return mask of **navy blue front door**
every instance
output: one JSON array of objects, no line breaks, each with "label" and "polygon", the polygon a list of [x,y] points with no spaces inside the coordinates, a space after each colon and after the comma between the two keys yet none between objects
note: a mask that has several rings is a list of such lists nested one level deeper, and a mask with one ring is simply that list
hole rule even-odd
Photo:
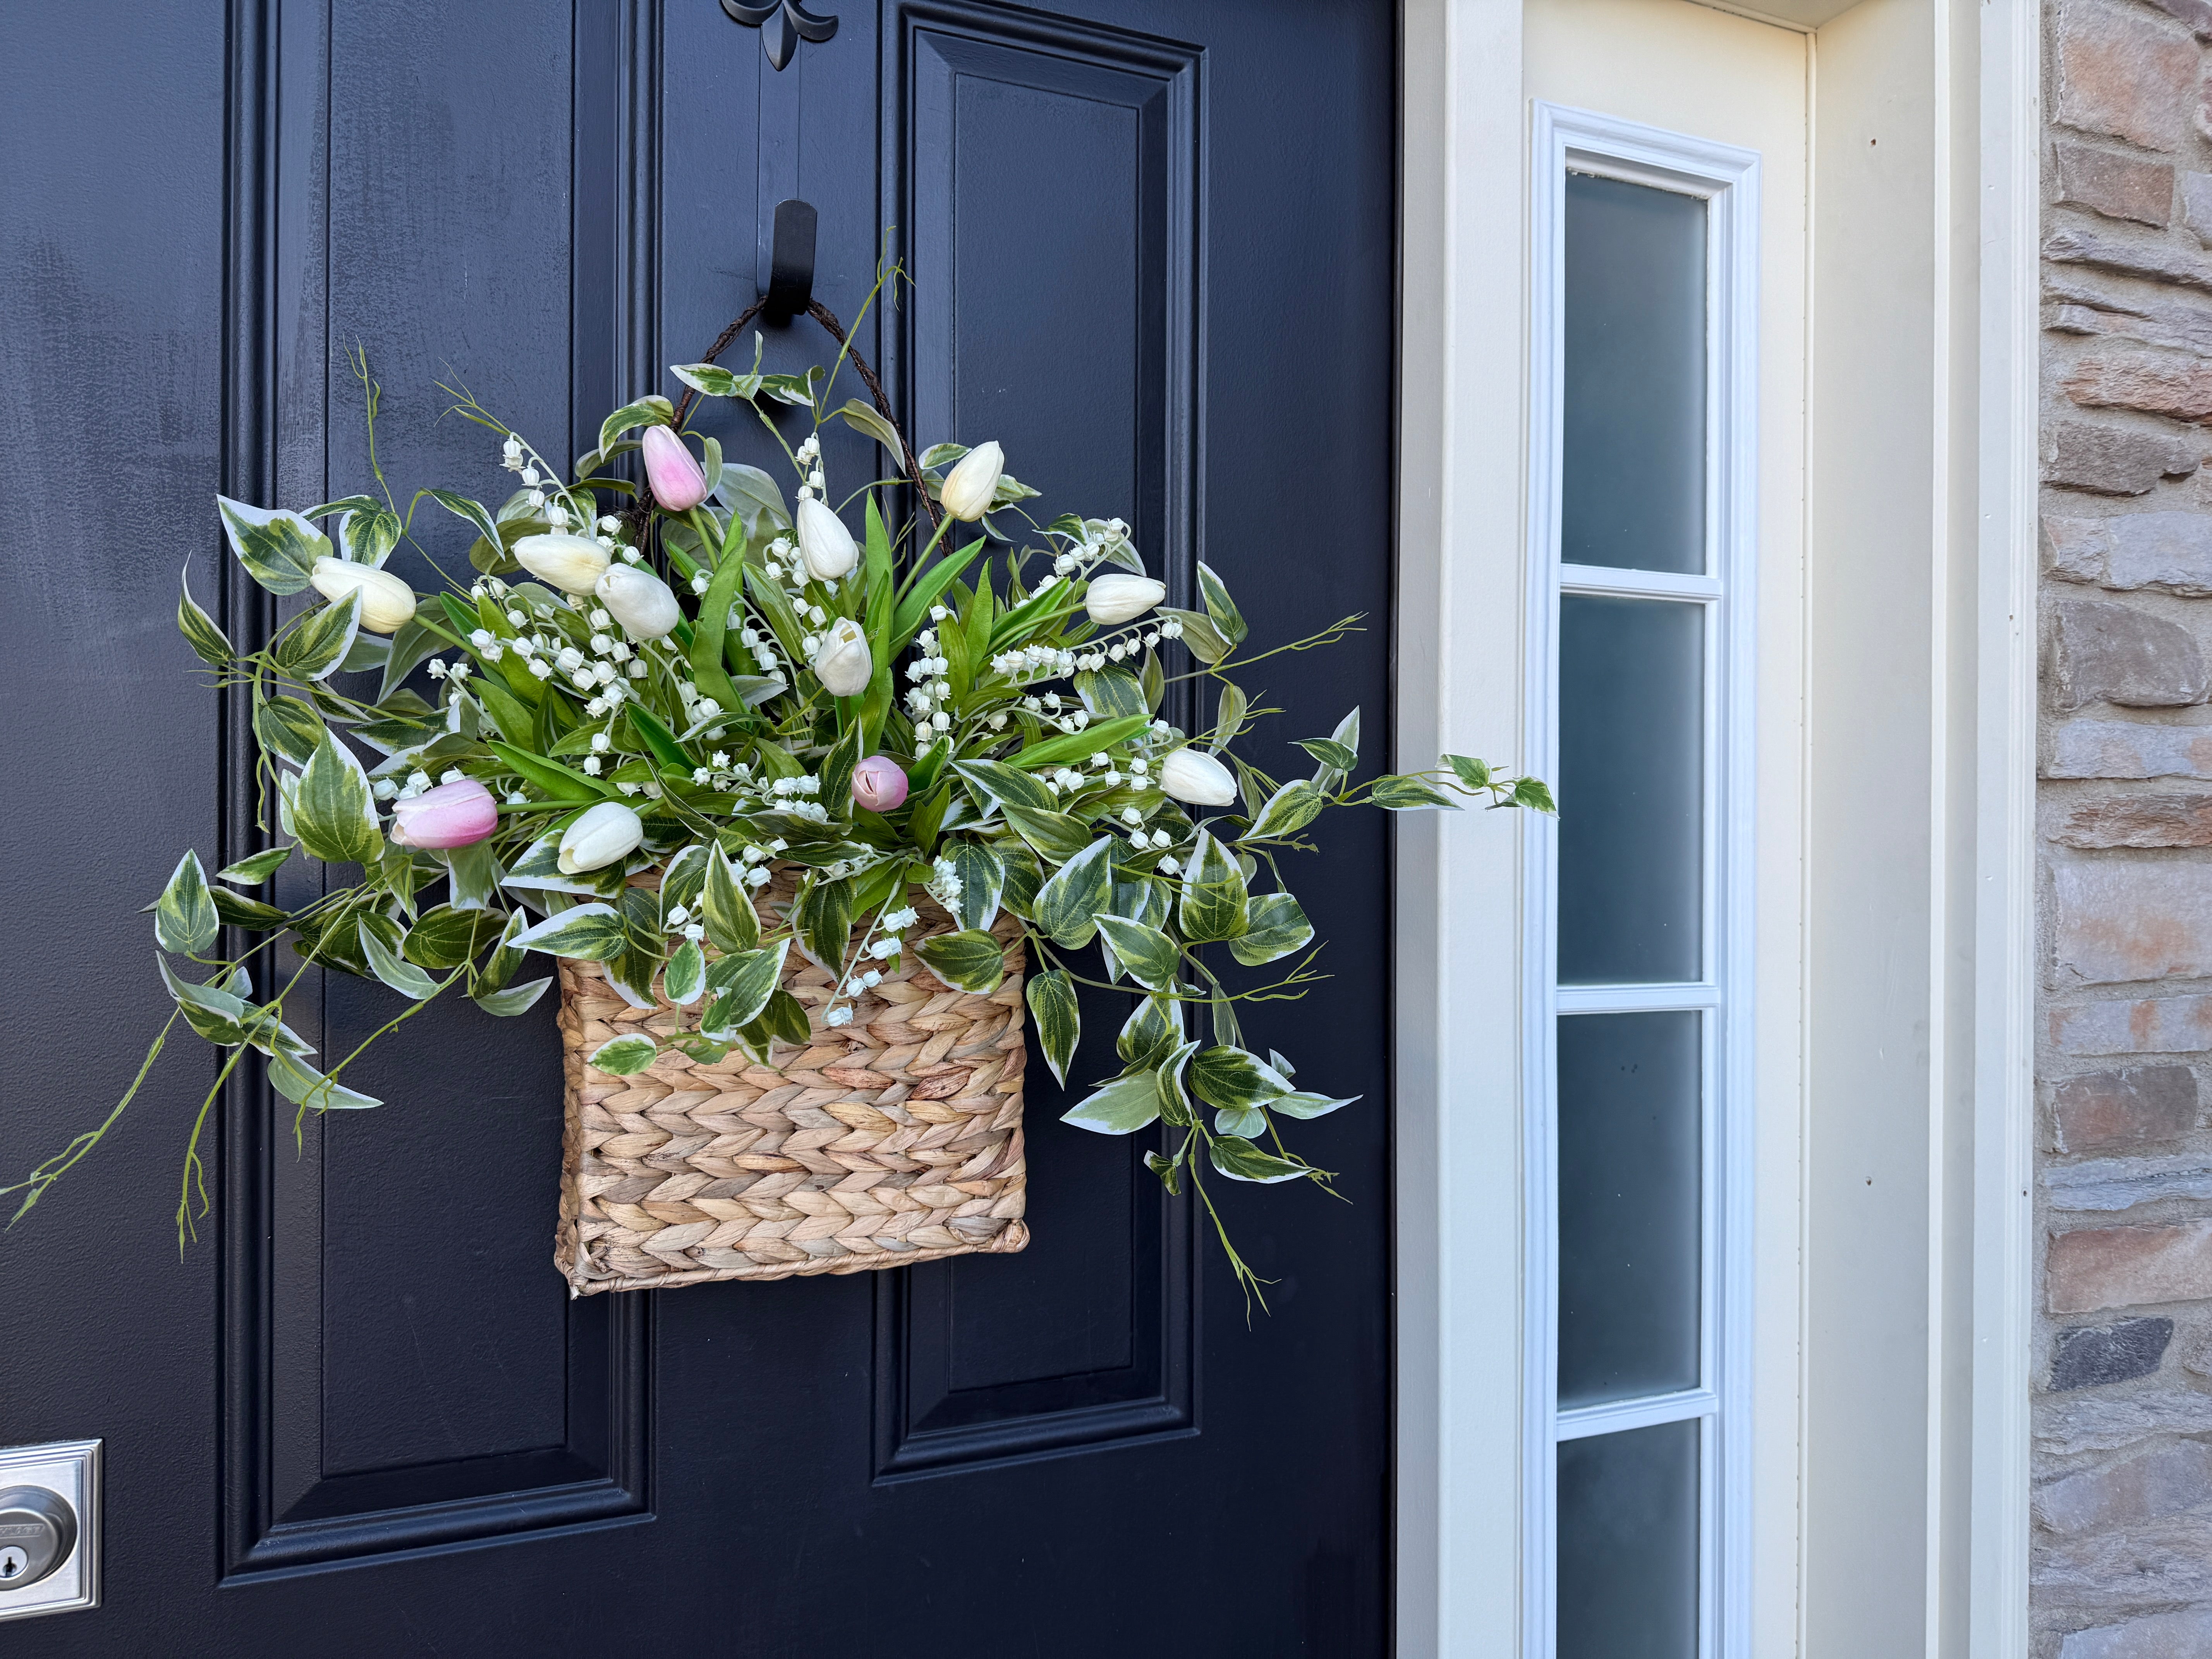
[{"label": "navy blue front door", "polygon": [[[1199,557],[1223,570],[1259,635],[1291,638],[1357,610],[1368,630],[1325,656],[1283,658],[1247,685],[1287,744],[1364,707],[1371,765],[1388,728],[1393,469],[1395,9],[1380,0],[1085,0],[1027,9],[963,0],[845,0],[832,40],[799,43],[783,71],[714,0],[240,0],[161,4],[27,3],[5,10],[0,281],[0,600],[7,1043],[0,1181],[100,1120],[165,1012],[141,915],[185,842],[218,860],[247,847],[254,807],[234,708],[194,685],[172,620],[179,566],[238,639],[269,620],[219,556],[214,493],[299,507],[367,482],[353,349],[384,386],[380,459],[394,479],[496,494],[495,444],[441,410],[453,376],[550,450],[588,447],[598,416],[693,361],[767,278],[766,226],[787,196],[820,210],[817,297],[850,323],[887,256],[910,278],[855,330],[918,444],[997,438],[1048,510],[1119,515],[1184,605]],[[552,1009],[509,1022],[439,1005],[373,1057],[380,1109],[307,1125],[243,1084],[223,1100],[208,1167],[217,1209],[180,1261],[171,1230],[185,1132],[211,1073],[204,1049],[172,1052],[106,1146],[0,1242],[0,1444],[101,1436],[107,1444],[104,1605],[0,1629],[10,1656],[546,1655],[562,1651],[815,1656],[1383,1655],[1390,1645],[1388,842],[1378,815],[1343,815],[1298,890],[1330,949],[1313,1000],[1256,1006],[1246,1030],[1362,1104],[1311,1126],[1303,1146],[1353,1202],[1306,1190],[1222,1199],[1273,1310],[1249,1320],[1216,1250],[1141,1168],[1142,1146],[1074,1131],[1043,1068],[1030,1071],[1030,1251],[886,1273],[566,1300],[550,1258],[562,1112]],[[331,976],[320,1010],[325,1045],[345,1048],[392,1012],[382,988]],[[771,368],[817,362],[825,343],[808,322],[765,331]],[[841,428],[830,470],[852,478],[875,459]],[[728,451],[758,462],[765,435],[732,421]],[[1075,1073],[1110,1071],[1107,1022]]]}]

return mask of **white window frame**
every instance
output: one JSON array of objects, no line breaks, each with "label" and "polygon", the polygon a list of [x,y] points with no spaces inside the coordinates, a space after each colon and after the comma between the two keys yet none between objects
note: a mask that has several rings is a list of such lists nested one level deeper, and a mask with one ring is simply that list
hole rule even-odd
[{"label": "white window frame", "polygon": [[[1527,820],[1523,969],[1524,1162],[1523,1651],[1527,1659],[1552,1659],[1555,1648],[1556,1444],[1561,1440],[1690,1419],[1700,1420],[1700,1648],[1701,1659],[1747,1659],[1750,1632],[1753,1004],[1754,631],[1756,611],[1759,155],[1755,152],[1565,106],[1534,101],[1530,200],[1526,753],[1538,775],[1558,778],[1558,636],[1560,593],[1607,594],[1698,605],[1705,610],[1704,971],[1697,985],[1557,988],[1557,823],[1534,814]],[[1700,1011],[1703,1042],[1701,1386],[1671,1396],[1559,1412],[1557,1408],[1557,1019],[1560,1013]],[[1560,558],[1565,179],[1571,170],[1693,195],[1707,202],[1706,571],[1698,576],[1564,565]]]}]

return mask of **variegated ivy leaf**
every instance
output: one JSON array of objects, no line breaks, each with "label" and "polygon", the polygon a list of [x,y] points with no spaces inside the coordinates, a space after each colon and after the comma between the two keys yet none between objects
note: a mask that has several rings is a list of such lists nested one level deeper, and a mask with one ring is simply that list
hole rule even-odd
[{"label": "variegated ivy leaf", "polygon": [[688,1006],[697,1000],[705,988],[705,962],[699,944],[687,939],[671,957],[663,973],[663,990],[668,1001],[678,1006]]},{"label": "variegated ivy leaf", "polygon": [[349,511],[338,524],[338,538],[348,560],[380,568],[395,548],[403,531],[400,520],[388,509],[372,502],[368,505]]},{"label": "variegated ivy leaf", "polygon": [[1229,942],[1235,960],[1246,966],[1259,966],[1279,959],[1304,947],[1313,938],[1314,929],[1293,896],[1280,892],[1251,896],[1247,902],[1247,932]]},{"label": "variegated ivy leaf", "polygon": [[1182,1042],[1184,1031],[1182,1001],[1164,997],[1147,997],[1139,1003],[1124,1024],[1116,1039],[1117,1053],[1125,1064],[1133,1066],[1151,1065]]},{"label": "variegated ivy leaf", "polygon": [[757,914],[742,882],[737,867],[717,846],[708,853],[701,901],[701,919],[709,939],[722,952],[732,954],[750,951],[758,945],[760,932]]},{"label": "variegated ivy leaf", "polygon": [[217,495],[216,499],[232,550],[255,580],[272,592],[288,596],[307,588],[318,558],[335,556],[330,542],[307,518],[289,510],[258,508]]},{"label": "variegated ivy leaf", "polygon": [[1067,1070],[1080,1036],[1080,1018],[1079,1003],[1072,980],[1066,970],[1054,969],[1030,977],[1024,990],[1035,1024],[1042,1052],[1055,1079],[1065,1086]]},{"label": "variegated ivy leaf", "polygon": [[1356,757],[1360,744],[1360,708],[1356,705],[1341,720],[1332,734],[1332,740],[1341,744]]},{"label": "variegated ivy leaf", "polygon": [[853,398],[835,413],[854,429],[872,439],[889,453],[894,462],[894,471],[903,461],[903,449],[897,430],[871,405]]},{"label": "variegated ivy leaf", "polygon": [[281,694],[257,703],[252,720],[256,738],[263,750],[302,767],[307,764],[327,734],[327,729],[313,707],[300,698]]},{"label": "variegated ivy leaf", "polygon": [[1248,626],[1218,575],[1207,565],[1201,562],[1197,566],[1197,574],[1201,597],[1208,616],[1218,633],[1231,646],[1241,642],[1247,636]]},{"label": "variegated ivy leaf", "polygon": [[1557,807],[1547,786],[1539,779],[1525,777],[1516,781],[1510,799],[1515,805],[1549,814],[1556,814]]},{"label": "variegated ivy leaf", "polygon": [[236,1047],[245,1042],[247,1005],[240,994],[222,986],[194,984],[174,973],[165,957],[157,955],[157,967],[167,988],[186,1021],[201,1038],[223,1047]]},{"label": "variegated ivy leaf", "polygon": [[1170,1197],[1180,1196],[1179,1176],[1181,1153],[1171,1158],[1156,1152],[1148,1152],[1146,1155],[1146,1166],[1160,1181],[1164,1189]]},{"label": "variegated ivy leaf", "polygon": [[1209,751],[1218,755],[1235,738],[1243,723],[1249,704],[1246,694],[1234,684],[1223,680],[1218,701],[1216,723],[1207,741]]},{"label": "variegated ivy leaf", "polygon": [[741,463],[726,463],[713,497],[726,509],[736,514],[743,524],[749,538],[758,539],[769,531],[787,528],[792,521],[781,489],[775,479],[763,470]]},{"label": "variegated ivy leaf", "polygon": [[1346,745],[1334,739],[1300,740],[1297,746],[1304,750],[1327,768],[1340,773],[1349,772],[1357,765],[1357,753]]},{"label": "variegated ivy leaf", "polygon": [[448,849],[438,854],[449,870],[451,905],[460,909],[488,908],[501,885],[503,873],[489,839],[462,848]]},{"label": "variegated ivy leaf", "polygon": [[1231,1136],[1249,1139],[1266,1133],[1267,1122],[1267,1111],[1258,1108],[1218,1110],[1214,1116],[1213,1130],[1217,1136]]},{"label": "variegated ivy leaf", "polygon": [[960,839],[942,846],[940,854],[951,862],[961,887],[953,909],[963,930],[988,931],[997,915],[1006,878],[1006,864],[998,852],[987,844]]},{"label": "variegated ivy leaf", "polygon": [[420,969],[395,956],[376,935],[364,931],[359,939],[364,957],[377,978],[401,994],[420,1003],[434,995],[440,988],[437,981]]},{"label": "variegated ivy leaf", "polygon": [[1209,830],[1200,830],[1183,877],[1177,917],[1183,937],[1194,944],[1235,939],[1247,930],[1246,884],[1241,869]]},{"label": "variegated ivy leaf", "polygon": [[505,943],[514,950],[534,951],[583,960],[604,961],[627,949],[629,941],[620,914],[611,905],[597,902],[577,905],[515,934]]},{"label": "variegated ivy leaf", "polygon": [[841,974],[851,933],[853,885],[849,879],[830,880],[817,875],[809,879],[799,893],[793,914],[793,926],[803,951],[833,976]]},{"label": "variegated ivy leaf", "polygon": [[1095,1133],[1119,1135],[1132,1133],[1146,1127],[1159,1117],[1160,1097],[1155,1076],[1152,1072],[1139,1072],[1107,1084],[1063,1114],[1062,1121]]},{"label": "variegated ivy leaf", "polygon": [[1035,924],[1057,943],[1073,950],[1089,943],[1096,932],[1097,920],[1110,890],[1111,856],[1116,843],[1112,837],[1103,837],[1068,860],[1039,891],[1035,904]]},{"label": "variegated ivy leaf", "polygon": [[222,628],[194,599],[189,590],[189,563],[180,580],[180,594],[177,613],[178,627],[197,655],[211,667],[222,668],[234,659],[235,653]]},{"label": "variegated ivy leaf", "polygon": [[1194,1041],[1178,1045],[1158,1066],[1154,1073],[1163,1120],[1176,1127],[1188,1126],[1193,1120],[1193,1112],[1184,1085],[1184,1074],[1188,1062],[1200,1045]]},{"label": "variegated ivy leaf", "polygon": [[549,976],[507,988],[497,990],[479,990],[473,998],[478,1006],[495,1017],[511,1018],[526,1012],[535,1005],[553,981]]},{"label": "variegated ivy leaf", "polygon": [[702,896],[708,877],[709,844],[696,841],[675,851],[664,864],[659,890],[660,904],[664,927],[672,912],[679,908],[694,915],[702,908]]},{"label": "variegated ivy leaf", "polygon": [[370,1109],[383,1103],[379,1099],[342,1086],[289,1054],[280,1053],[270,1056],[266,1072],[271,1084],[284,1097],[307,1108],[318,1110]]},{"label": "variegated ivy leaf", "polygon": [[1462,786],[1472,793],[1485,790],[1491,781],[1491,769],[1486,763],[1480,759],[1463,756],[1447,754],[1443,757]]},{"label": "variegated ivy leaf", "polygon": [[1258,1184],[1273,1184],[1320,1174],[1307,1165],[1266,1153],[1242,1137],[1225,1136],[1214,1138],[1208,1145],[1209,1156],[1218,1171],[1232,1180]]},{"label": "variegated ivy leaf", "polygon": [[669,373],[681,382],[708,396],[749,400],[758,392],[760,381],[758,374],[740,375],[715,363],[672,365]]},{"label": "variegated ivy leaf", "polygon": [[1157,929],[1106,913],[1097,917],[1097,924],[1122,968],[1149,990],[1164,992],[1173,988],[1181,958],[1179,950],[1172,939]]},{"label": "variegated ivy leaf", "polygon": [[720,957],[706,969],[706,988],[715,994],[701,1021],[702,1032],[718,1040],[726,1040],[739,1030],[763,1016],[777,991],[791,941],[787,937],[766,948],[746,951]]},{"label": "variegated ivy leaf", "polygon": [[1328,799],[1307,780],[1294,780],[1274,791],[1263,805],[1241,841],[1280,839],[1293,836],[1310,823],[1328,805]]},{"label": "variegated ivy leaf", "polygon": [[1018,806],[1047,812],[1055,810],[1057,799],[1038,778],[1027,772],[995,760],[955,761],[952,769],[969,784],[980,806]]},{"label": "variegated ivy leaf", "polygon": [[196,852],[187,850],[179,861],[154,907],[157,941],[162,950],[189,955],[200,954],[214,944],[220,927],[220,920]]},{"label": "variegated ivy leaf", "polygon": [[1266,1110],[1303,1120],[1310,1120],[1326,1115],[1364,1097],[1359,1096],[1335,1098],[1309,1091],[1295,1091],[1269,1100]]},{"label": "variegated ivy leaf", "polygon": [[1074,678],[1074,686],[1081,703],[1095,721],[1132,716],[1150,716],[1152,706],[1148,701],[1145,686],[1128,669],[1113,664],[1099,669],[1080,671]]},{"label": "variegated ivy leaf", "polygon": [[936,935],[921,941],[915,948],[917,953],[935,975],[950,987],[974,994],[987,995],[996,989],[1004,978],[1004,948],[995,938],[986,933],[969,930]]},{"label": "variegated ivy leaf", "polygon": [[1271,1048],[1268,1054],[1268,1063],[1277,1071],[1288,1079],[1295,1076],[1296,1067],[1279,1052]]},{"label": "variegated ivy leaf", "polygon": [[302,771],[293,811],[297,838],[310,855],[327,863],[374,864],[381,854],[384,844],[370,783],[358,759],[325,732]]},{"label": "variegated ivy leaf", "polygon": [[1030,808],[1009,802],[1001,806],[1007,822],[1042,858],[1057,864],[1071,860],[1093,842],[1091,827],[1080,819],[1060,811]]},{"label": "variegated ivy leaf", "polygon": [[617,1076],[634,1075],[648,1068],[659,1056],[659,1048],[654,1037],[642,1033],[630,1033],[611,1039],[589,1055],[586,1064],[599,1070]]},{"label": "variegated ivy leaf", "polygon": [[674,404],[666,398],[653,394],[640,398],[610,413],[602,422],[599,436],[599,446],[602,453],[623,433],[649,425],[673,425]]},{"label": "variegated ivy leaf", "polygon": [[278,665],[298,678],[318,682],[334,672],[350,648],[358,630],[362,599],[358,590],[348,594],[343,601],[332,601],[311,611],[280,640],[274,653]]},{"label": "variegated ivy leaf", "polygon": [[1376,778],[1370,787],[1372,804],[1389,811],[1408,811],[1439,808],[1456,810],[1460,805],[1421,779],[1399,775],[1388,775]]},{"label": "variegated ivy leaf", "polygon": [[228,865],[216,872],[216,878],[240,885],[252,886],[264,884],[289,857],[292,848],[287,846],[272,848]]},{"label": "variegated ivy leaf", "polygon": [[507,919],[505,913],[450,903],[427,910],[408,931],[404,944],[404,955],[410,961],[432,969],[443,970],[459,967],[503,937]]},{"label": "variegated ivy leaf", "polygon": [[1294,1092],[1291,1082],[1266,1062],[1241,1048],[1218,1044],[1200,1052],[1190,1064],[1192,1090],[1208,1104],[1222,1109],[1242,1109],[1269,1104],[1278,1097]]},{"label": "variegated ivy leaf", "polygon": [[[527,847],[502,877],[502,886],[520,891],[544,891],[610,897],[622,890],[626,861],[620,860],[596,870],[564,875],[558,868],[558,844],[565,820]],[[397,771],[405,769],[395,762],[384,769]]]}]

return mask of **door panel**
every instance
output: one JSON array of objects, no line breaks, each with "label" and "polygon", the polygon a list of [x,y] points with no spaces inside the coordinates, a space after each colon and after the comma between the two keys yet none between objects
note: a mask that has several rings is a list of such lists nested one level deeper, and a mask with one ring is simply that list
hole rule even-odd
[{"label": "door panel", "polygon": [[[0,800],[13,836],[56,847],[112,823],[110,854],[7,874],[27,953],[8,982],[52,1008],[57,1057],[27,1059],[0,1106],[10,1158],[24,1164],[105,1110],[163,1012],[137,915],[185,842],[222,857],[257,845],[234,711],[191,686],[169,622],[181,557],[236,640],[260,637],[276,617],[216,556],[210,494],[304,505],[367,483],[354,347],[383,386],[377,453],[396,489],[501,488],[488,434],[439,413],[459,383],[551,448],[589,447],[599,414],[696,357],[763,276],[769,210],[798,194],[821,210],[817,291],[879,368],[917,443],[998,436],[1047,509],[1121,516],[1183,605],[1200,556],[1224,571],[1259,634],[1290,638],[1358,610],[1368,629],[1325,656],[1277,659],[1243,684],[1285,713],[1254,759],[1278,772],[1358,702],[1377,759],[1388,726],[1395,24],[1389,6],[1304,0],[1103,0],[1043,10],[921,0],[848,0],[837,35],[777,72],[711,0],[576,0],[573,7],[242,0],[230,7],[6,19],[10,52],[53,68],[7,120],[13,169],[5,390],[35,558],[6,566],[14,775],[52,780]],[[185,1131],[214,1067],[174,1048],[111,1140],[2,1243],[17,1287],[0,1305],[5,1440],[107,1437],[106,1605],[6,1630],[22,1654],[535,1654],[607,1638],[795,1659],[893,1640],[905,1654],[1380,1653],[1386,1650],[1389,1164],[1384,827],[1348,818],[1296,880],[1336,975],[1313,1002],[1253,1005],[1251,1041],[1294,1052],[1310,1085],[1367,1097],[1305,1133],[1352,1203],[1301,1190],[1217,1194],[1273,1309],[1248,1319],[1212,1243],[1141,1168],[1143,1145],[1062,1126],[1067,1098],[1040,1066],[1029,1074],[1031,1249],[894,1273],[568,1300],[550,1263],[561,1091],[550,1005],[511,1022],[434,1006],[361,1065],[385,1109],[302,1123],[249,1079],[224,1092],[204,1151],[215,1207],[180,1261],[167,1215]],[[382,988],[333,975],[302,1031],[341,1054],[397,1011]],[[428,589],[467,537],[426,506],[405,574]],[[1075,1083],[1109,1072],[1120,999],[1090,1008]],[[762,331],[770,368],[827,359],[806,323]],[[842,428],[825,434],[834,476],[868,477],[878,456]],[[749,413],[717,428],[734,459],[763,461],[770,443]],[[911,279],[863,312],[884,250]]]}]

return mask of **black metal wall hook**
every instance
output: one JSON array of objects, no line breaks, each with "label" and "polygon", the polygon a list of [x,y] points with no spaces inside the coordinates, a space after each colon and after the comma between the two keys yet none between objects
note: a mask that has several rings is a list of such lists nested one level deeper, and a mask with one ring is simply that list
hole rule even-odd
[{"label": "black metal wall hook", "polygon": [[781,72],[788,64],[800,39],[818,44],[828,41],[836,33],[839,20],[834,16],[819,16],[806,10],[794,0],[767,0],[767,3],[746,4],[738,0],[720,0],[722,9],[732,20],[744,26],[762,28],[764,51],[774,69]]},{"label": "black metal wall hook", "polygon": [[814,282],[817,219],[816,208],[805,200],[793,198],[779,203],[775,210],[769,283],[763,299],[763,309],[770,320],[781,324],[806,310],[811,300]]}]

